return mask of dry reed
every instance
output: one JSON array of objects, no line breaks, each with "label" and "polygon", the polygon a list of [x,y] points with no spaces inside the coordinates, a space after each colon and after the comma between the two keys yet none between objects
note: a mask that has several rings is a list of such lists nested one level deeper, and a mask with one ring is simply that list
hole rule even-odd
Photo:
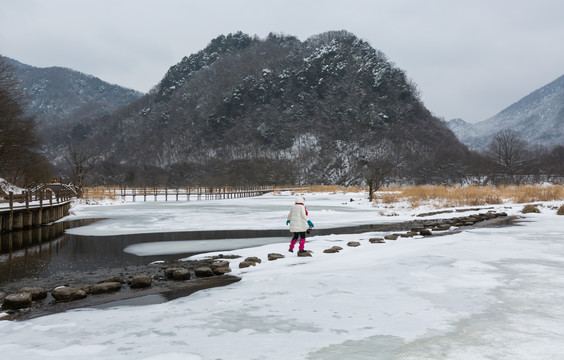
[{"label": "dry reed", "polygon": [[[116,192],[114,188],[110,188],[102,186],[98,186],[96,187],[90,187],[84,188],[83,195],[83,199],[94,200],[100,200],[107,199],[116,200]],[[119,188],[117,192],[119,195]]]},{"label": "dry reed", "polygon": [[314,193],[318,192],[335,193],[358,192],[363,192],[367,190],[363,187],[357,186],[348,186],[350,187],[335,185],[311,185],[309,186],[297,187],[294,192],[305,193]]},{"label": "dry reed", "polygon": [[433,204],[439,207],[470,206],[481,206],[499,204],[506,202],[521,203],[528,203],[538,201],[556,201],[564,199],[564,187],[560,185],[543,186],[539,185],[503,186],[427,186],[391,187],[382,190],[377,198],[377,201],[388,204],[394,202],[406,201],[410,202],[412,207],[418,207],[424,204]]}]

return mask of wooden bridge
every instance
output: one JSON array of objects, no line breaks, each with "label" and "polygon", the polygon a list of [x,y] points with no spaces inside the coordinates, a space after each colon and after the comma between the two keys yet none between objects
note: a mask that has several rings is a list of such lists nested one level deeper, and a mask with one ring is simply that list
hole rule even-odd
[{"label": "wooden bridge", "polygon": [[68,215],[70,208],[70,202],[71,198],[76,197],[76,191],[72,185],[61,184],[57,183],[43,184],[33,189],[23,191],[20,195],[10,192],[0,198],[0,228],[2,232],[8,232],[38,227],[58,220]]}]

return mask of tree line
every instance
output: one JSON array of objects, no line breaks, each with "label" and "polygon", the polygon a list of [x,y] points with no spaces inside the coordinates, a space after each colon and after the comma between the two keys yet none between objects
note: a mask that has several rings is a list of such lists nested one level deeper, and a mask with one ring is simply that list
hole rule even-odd
[{"label": "tree line", "polygon": [[518,132],[510,129],[504,129],[495,134],[488,146],[483,151],[470,151],[466,161],[446,161],[440,157],[432,160],[421,157],[419,166],[411,167],[406,166],[406,156],[401,149],[387,148],[382,152],[372,158],[363,160],[363,166],[362,170],[364,183],[368,186],[370,196],[380,188],[389,184],[408,185],[422,185],[426,184],[445,185],[506,185],[535,184],[545,182],[564,184],[564,145],[559,145],[551,148],[530,144],[520,136]]},{"label": "tree line", "polygon": [[36,123],[33,117],[26,114],[24,110],[25,98],[18,86],[18,81],[14,74],[14,70],[4,57],[0,56],[0,177],[11,183],[25,187],[39,182],[43,182],[51,176],[51,164],[41,153],[41,142],[36,127]]}]

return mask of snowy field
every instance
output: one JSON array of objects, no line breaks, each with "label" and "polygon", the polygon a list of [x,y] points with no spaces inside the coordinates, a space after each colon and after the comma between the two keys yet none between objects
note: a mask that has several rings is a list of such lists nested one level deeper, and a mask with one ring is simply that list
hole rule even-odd
[{"label": "snowy field", "polygon": [[[305,248],[313,251],[313,258],[301,258],[287,252],[288,241],[221,253],[261,257],[263,262],[254,267],[238,270],[239,259],[230,261],[233,273],[242,277],[241,281],[226,287],[206,290],[164,304],[100,309],[84,309],[18,322],[0,321],[0,353],[3,359],[148,359],[152,360],[201,359],[411,359],[502,359],[564,359],[564,216],[556,216],[555,203],[543,203],[540,214],[526,214],[517,226],[476,228],[441,237],[402,239],[373,245],[367,240],[382,233],[317,236],[309,237]],[[291,195],[269,195],[258,198],[184,203],[153,203],[81,205],[74,208],[72,218],[103,217],[108,219],[71,231],[87,235],[191,230],[244,229],[284,229],[287,212],[294,201]],[[369,205],[362,194],[308,194],[305,199],[311,219],[318,228],[412,220],[412,214],[430,209],[377,208]],[[496,208],[511,215],[519,213],[523,206],[507,204]],[[133,250],[145,255],[160,248],[149,242]],[[267,262],[267,253],[284,253],[285,259]],[[324,254],[323,250],[335,245],[344,247],[339,254]],[[362,246],[354,248],[345,246],[351,240],[359,241]],[[435,217],[461,216],[455,213]],[[207,257],[216,252],[196,256]]]}]

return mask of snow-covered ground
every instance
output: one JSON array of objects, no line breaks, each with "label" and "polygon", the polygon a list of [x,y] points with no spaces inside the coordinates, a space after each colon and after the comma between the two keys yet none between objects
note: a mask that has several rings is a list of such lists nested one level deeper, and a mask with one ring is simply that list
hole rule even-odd
[{"label": "snow-covered ground", "polygon": [[[164,304],[103,309],[85,309],[19,322],[0,321],[0,354],[7,359],[23,358],[34,359],[230,359],[506,359],[562,359],[564,352],[564,244],[564,217],[556,215],[555,204],[543,204],[540,214],[527,214],[517,226],[477,228],[442,237],[402,239],[372,245],[367,239],[378,234],[311,236],[305,247],[313,251],[313,258],[300,258],[286,251],[288,241],[221,253],[242,255],[242,259],[231,260],[233,273],[242,277],[241,281],[226,287],[206,290]],[[191,230],[284,228],[286,215],[293,201],[291,195],[269,196],[257,198],[185,203],[142,203],[75,207],[73,218],[105,216],[109,219],[72,231],[84,234],[101,234]],[[372,207],[360,194],[306,194],[306,204],[316,227],[331,227],[412,219],[413,209]],[[238,269],[238,263],[247,256],[259,256],[263,261],[255,267]],[[507,204],[499,207],[510,214],[517,214],[524,206]],[[324,254],[323,250],[334,245],[344,247],[339,254]],[[286,255],[282,260],[266,261],[267,254],[274,252]],[[360,241],[361,247],[346,247],[349,240]],[[455,213],[437,217],[460,216]],[[152,251],[150,245],[140,251]]]}]

